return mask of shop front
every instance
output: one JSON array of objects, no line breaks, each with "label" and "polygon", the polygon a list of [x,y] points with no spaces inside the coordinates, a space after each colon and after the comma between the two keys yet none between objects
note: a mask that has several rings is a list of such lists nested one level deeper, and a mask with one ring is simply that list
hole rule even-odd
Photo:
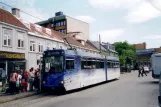
[{"label": "shop front", "polygon": [[[7,78],[7,82],[9,81],[9,77],[12,72],[15,71],[20,71],[21,69],[22,73],[23,73],[26,68],[26,64],[25,55],[24,53],[20,53],[10,52],[0,51],[0,71],[5,70],[4,71],[6,72]],[[1,72],[0,72],[0,83],[2,79],[1,73],[2,74]]]}]

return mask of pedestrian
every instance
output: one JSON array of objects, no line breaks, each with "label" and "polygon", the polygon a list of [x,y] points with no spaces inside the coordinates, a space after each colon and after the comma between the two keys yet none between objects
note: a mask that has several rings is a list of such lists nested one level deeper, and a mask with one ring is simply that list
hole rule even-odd
[{"label": "pedestrian", "polygon": [[142,73],[143,77],[145,73],[146,77],[147,75],[144,69],[144,65],[142,68]]},{"label": "pedestrian", "polygon": [[22,93],[22,88],[21,84],[22,80],[22,75],[20,70],[18,73],[17,82],[16,80],[16,85],[17,89],[16,87],[17,91],[18,92],[21,90]]},{"label": "pedestrian", "polygon": [[138,77],[140,77],[140,74],[143,78],[142,69],[140,66],[138,72],[139,72]]},{"label": "pedestrian", "polygon": [[32,91],[33,91],[33,87],[34,83],[33,85],[34,81],[34,75],[33,70],[34,72],[33,66],[30,70],[29,75],[29,90]]},{"label": "pedestrian", "polygon": [[40,70],[38,69],[36,70],[35,71],[35,88],[39,90],[40,88],[39,83],[40,85],[39,81],[40,83],[39,75],[40,77]]},{"label": "pedestrian", "polygon": [[25,82],[28,82],[29,73],[26,69],[24,73],[24,78]]},{"label": "pedestrian", "polygon": [[6,88],[6,82],[7,76],[6,75],[6,71],[2,69],[1,75],[2,79],[2,88],[1,92],[5,92]]},{"label": "pedestrian", "polygon": [[27,85],[28,85],[26,81],[24,80],[26,79],[22,79],[21,85],[24,92],[27,92]]},{"label": "pedestrian", "polygon": [[17,72],[15,71],[13,71],[10,76],[9,90],[11,90],[9,92],[13,94],[16,92],[16,83],[18,76]]}]

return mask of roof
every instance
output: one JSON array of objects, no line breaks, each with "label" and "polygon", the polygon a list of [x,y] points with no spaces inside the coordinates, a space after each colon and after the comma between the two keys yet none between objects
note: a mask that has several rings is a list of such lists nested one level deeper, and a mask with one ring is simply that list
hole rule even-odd
[{"label": "roof", "polygon": [[83,45],[79,42],[73,37],[68,37],[66,38],[65,43],[67,39],[67,41],[68,43],[73,45],[78,46],[84,48],[85,48],[88,49],[86,48],[97,51],[97,49],[89,44],[90,43],[85,42],[85,44]]},{"label": "roof", "polygon": [[156,51],[153,49],[146,49],[144,50],[136,50],[136,54],[139,55],[152,54]]},{"label": "roof", "polygon": [[34,23],[40,25],[49,23],[49,21],[48,20],[44,20],[42,21]]},{"label": "roof", "polygon": [[101,45],[105,48],[107,48],[105,49],[111,52],[118,53],[116,51],[108,48],[108,44],[103,44],[105,45]]},{"label": "roof", "polygon": [[[89,41],[86,41],[97,49],[100,50],[100,46],[99,42],[87,40]],[[108,50],[101,45],[101,50],[105,51],[109,51]]]},{"label": "roof", "polygon": [[0,22],[3,22],[9,24],[14,25],[18,27],[20,27],[26,29],[27,29],[27,27],[21,23],[18,19],[9,12],[5,10],[1,9],[0,10]]},{"label": "roof", "polygon": [[55,31],[51,29],[40,26],[36,24],[31,23],[27,21],[23,20],[19,18],[19,19],[23,25],[24,25],[29,29],[28,32],[31,33],[35,34],[36,36],[36,34],[40,36],[40,37],[47,38],[59,41],[64,42],[62,36],[58,33]]}]

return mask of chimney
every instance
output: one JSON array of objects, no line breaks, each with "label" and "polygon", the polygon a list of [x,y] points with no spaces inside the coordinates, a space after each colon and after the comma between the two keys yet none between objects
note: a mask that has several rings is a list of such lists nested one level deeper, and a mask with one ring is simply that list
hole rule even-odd
[{"label": "chimney", "polygon": [[85,41],[81,41],[81,44],[84,45],[85,45]]},{"label": "chimney", "polygon": [[146,49],[146,42],[143,42],[144,46],[144,49]]},{"label": "chimney", "polygon": [[20,18],[20,9],[16,8],[12,8],[12,14],[17,17]]}]

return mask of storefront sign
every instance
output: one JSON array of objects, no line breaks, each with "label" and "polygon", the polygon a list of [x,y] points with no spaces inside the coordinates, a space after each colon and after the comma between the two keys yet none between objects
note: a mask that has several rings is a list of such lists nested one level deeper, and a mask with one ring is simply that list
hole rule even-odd
[{"label": "storefront sign", "polygon": [[0,58],[14,59],[25,59],[25,54],[21,53],[17,53],[7,52],[0,52]]}]

